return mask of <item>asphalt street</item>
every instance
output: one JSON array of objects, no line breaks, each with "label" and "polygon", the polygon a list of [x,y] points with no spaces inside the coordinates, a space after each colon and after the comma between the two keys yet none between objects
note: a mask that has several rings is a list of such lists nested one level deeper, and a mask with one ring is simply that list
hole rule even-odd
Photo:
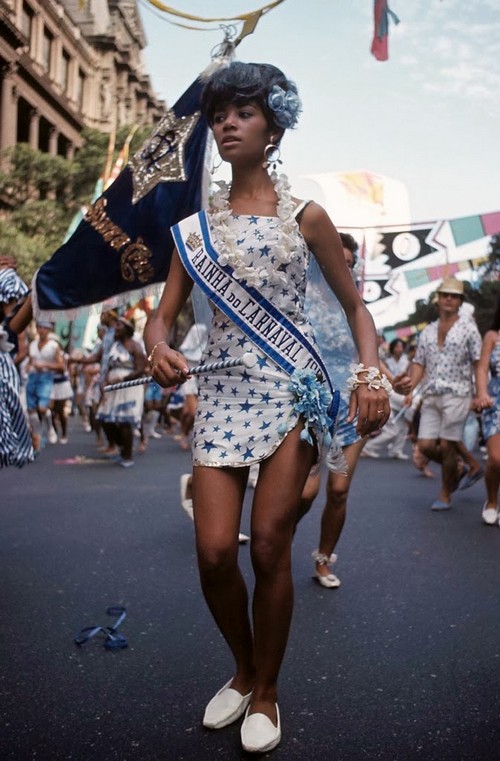
[{"label": "asphalt street", "polygon": [[[2,578],[0,638],[0,759],[48,761],[203,761],[248,758],[240,749],[239,723],[219,731],[204,730],[200,722],[206,702],[232,675],[232,662],[201,597],[195,563],[192,524],[179,505],[179,476],[190,469],[190,458],[170,436],[155,440],[129,471],[97,458],[93,434],[85,434],[75,418],[67,445],[48,446],[32,466],[0,471],[0,563]],[[499,602],[500,528],[483,526],[480,516],[485,486],[481,483],[456,494],[451,512],[435,513],[428,508],[436,494],[437,480],[423,479],[409,462],[363,459],[354,480],[345,530],[338,548],[337,572],[343,583],[339,590],[324,590],[311,579],[311,552],[317,545],[321,499],[300,525],[294,542],[295,614],[280,682],[283,740],[271,756],[278,761],[310,759],[336,761],[476,761],[500,759],[500,606]],[[114,624],[106,609],[113,605],[126,605],[127,616],[120,629],[130,645],[124,650],[108,651],[100,635],[78,648],[72,640],[82,627]],[[241,564],[251,586],[252,578],[248,546],[240,546]],[[247,530],[252,491],[248,491],[242,530]]]}]

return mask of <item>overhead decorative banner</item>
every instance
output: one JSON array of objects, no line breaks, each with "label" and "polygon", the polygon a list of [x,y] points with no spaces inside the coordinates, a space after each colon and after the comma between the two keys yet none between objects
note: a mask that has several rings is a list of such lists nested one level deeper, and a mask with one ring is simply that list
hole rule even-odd
[{"label": "overhead decorative banner", "polygon": [[425,224],[395,225],[387,228],[377,227],[362,228],[363,240],[371,241],[364,256],[363,288],[362,293],[364,301],[368,305],[378,327],[397,324],[413,312],[417,301],[428,298],[443,278],[453,276],[470,281],[472,285],[478,286],[481,276],[481,269],[488,261],[486,237],[500,233],[500,211],[485,214],[438,221]]},{"label": "overhead decorative banner", "polygon": [[446,277],[450,277],[462,272],[466,272],[487,262],[487,257],[479,257],[473,260],[468,259],[456,262],[426,267],[421,269],[400,271],[391,275],[385,286],[387,293],[394,295],[426,285],[430,283],[437,283]]},{"label": "overhead decorative banner", "polygon": [[487,236],[495,235],[500,233],[500,211],[490,213],[464,217],[441,221],[436,223],[429,235],[429,242],[440,248],[446,248],[460,246],[473,242]]},{"label": "overhead decorative banner", "polygon": [[395,294],[395,283],[402,269],[409,271],[408,267],[412,266],[411,271],[420,271],[413,268],[413,263],[441,250],[428,242],[428,238],[432,228],[428,226],[411,226],[387,230],[377,229],[374,235],[369,258],[365,263],[363,297],[366,303],[371,303]]},{"label": "overhead decorative banner", "polygon": [[388,0],[374,0],[374,33],[371,48],[371,52],[377,60],[382,61],[388,60],[388,46],[389,18],[397,25],[400,21],[397,15],[388,8]]},{"label": "overhead decorative banner", "polygon": [[166,114],[151,136],[114,181],[90,207],[74,232],[38,271],[33,282],[32,299],[35,316],[52,320],[62,317],[72,319],[85,308],[89,311],[91,306],[105,303],[107,307],[125,302],[132,296],[146,295],[161,287],[166,278],[174,245],[170,230],[173,224],[199,210],[202,205],[202,186],[208,126],[199,111],[199,101],[203,83],[198,78]]}]

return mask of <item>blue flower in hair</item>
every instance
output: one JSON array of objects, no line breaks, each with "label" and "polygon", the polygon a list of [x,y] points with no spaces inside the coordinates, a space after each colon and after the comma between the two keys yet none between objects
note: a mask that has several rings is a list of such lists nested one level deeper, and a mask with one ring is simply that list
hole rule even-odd
[{"label": "blue flower in hair", "polygon": [[292,128],[297,124],[298,116],[301,112],[302,108],[302,104],[298,94],[291,90],[284,91],[279,85],[274,85],[268,96],[268,106],[274,113],[274,119],[277,125],[283,129]]}]

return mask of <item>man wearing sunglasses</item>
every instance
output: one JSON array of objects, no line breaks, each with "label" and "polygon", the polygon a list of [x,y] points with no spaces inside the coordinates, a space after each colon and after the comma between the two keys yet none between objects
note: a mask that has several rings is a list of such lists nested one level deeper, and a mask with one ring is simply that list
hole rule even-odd
[{"label": "man wearing sunglasses", "polygon": [[462,439],[466,420],[470,410],[473,393],[473,377],[477,369],[481,346],[481,336],[472,316],[459,312],[464,300],[464,284],[455,278],[445,278],[437,290],[438,320],[428,325],[421,333],[410,373],[413,389],[423,378],[425,382],[418,438],[418,446],[424,455],[440,464],[442,477],[440,493],[431,506],[433,510],[448,510],[451,506],[451,497],[464,473],[459,472],[459,458],[463,453]]}]

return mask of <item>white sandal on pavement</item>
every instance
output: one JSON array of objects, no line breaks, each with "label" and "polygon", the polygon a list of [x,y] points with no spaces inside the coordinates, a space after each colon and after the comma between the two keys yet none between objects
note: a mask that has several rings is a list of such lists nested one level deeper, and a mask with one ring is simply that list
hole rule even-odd
[{"label": "white sandal on pavement", "polygon": [[208,728],[213,729],[218,729],[226,726],[232,723],[242,716],[248,706],[251,696],[251,692],[246,695],[242,695],[237,691],[230,687],[232,680],[222,687],[210,701],[207,705],[203,719],[203,725]]},{"label": "white sandal on pavement", "polygon": [[248,752],[265,753],[275,748],[281,742],[281,726],[279,708],[275,703],[277,716],[277,727],[264,713],[258,713],[248,714],[248,709],[241,727],[241,741],[244,750]]},{"label": "white sandal on pavement", "polygon": [[192,499],[187,497],[187,491],[191,477],[191,474],[183,474],[180,478],[180,487],[181,505],[183,509],[192,520],[194,519],[193,510],[193,504]]},{"label": "white sandal on pavement", "polygon": [[497,522],[499,517],[498,506],[495,508],[487,508],[488,503],[487,500],[484,504],[482,511],[482,518],[483,522],[489,525],[495,525]]},{"label": "white sandal on pavement", "polygon": [[[326,588],[338,588],[341,584],[340,579],[334,574],[330,572],[328,575],[322,575],[315,567],[313,578],[322,586]],[[313,550],[312,557],[316,564],[321,566],[335,563],[337,560],[337,555],[335,554],[328,555],[320,553],[319,550]]]}]

